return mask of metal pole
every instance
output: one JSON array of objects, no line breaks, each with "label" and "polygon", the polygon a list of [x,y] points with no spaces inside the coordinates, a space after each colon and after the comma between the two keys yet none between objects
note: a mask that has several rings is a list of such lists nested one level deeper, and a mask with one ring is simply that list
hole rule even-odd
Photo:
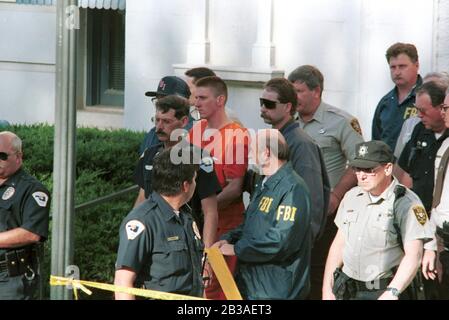
[{"label": "metal pole", "polygon": [[[74,182],[76,122],[75,91],[76,76],[75,72],[76,34],[75,26],[70,23],[70,14],[77,4],[77,0],[58,0],[56,6],[56,26],[57,30],[56,47],[56,72],[55,125],[54,150],[52,230],[51,263],[51,275],[65,276],[66,268],[73,264],[73,227],[74,205]],[[63,287],[51,287],[50,299],[54,300],[71,299],[71,292]]]}]

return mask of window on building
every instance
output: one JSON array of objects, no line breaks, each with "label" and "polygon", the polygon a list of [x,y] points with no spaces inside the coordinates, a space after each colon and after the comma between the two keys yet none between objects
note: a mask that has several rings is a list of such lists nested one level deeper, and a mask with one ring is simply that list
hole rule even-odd
[{"label": "window on building", "polygon": [[123,107],[124,103],[125,71],[125,11],[121,10],[87,9],[87,20],[86,49],[87,53],[86,70],[86,106],[100,106]]},{"label": "window on building", "polygon": [[4,2],[15,2],[18,4],[23,4],[40,5],[56,5],[56,0],[1,0]]}]

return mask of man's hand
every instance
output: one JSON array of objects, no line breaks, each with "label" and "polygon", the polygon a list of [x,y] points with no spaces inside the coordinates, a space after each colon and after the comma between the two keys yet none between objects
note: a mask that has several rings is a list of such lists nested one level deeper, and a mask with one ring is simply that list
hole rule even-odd
[{"label": "man's hand", "polygon": [[323,289],[322,292],[322,300],[336,300],[336,298],[332,291],[332,289]]},{"label": "man's hand", "polygon": [[216,247],[219,249],[222,248],[220,247],[226,244],[229,244],[227,240],[220,240],[216,242],[211,246],[211,248]]},{"label": "man's hand", "polygon": [[226,256],[233,256],[235,255],[234,246],[235,245],[227,244],[223,244],[220,248],[221,253]]},{"label": "man's hand", "polygon": [[425,249],[424,254],[422,261],[422,272],[426,280],[430,280],[428,279],[435,280],[437,277],[437,271],[435,263],[436,261],[436,252],[432,250],[426,250]]}]

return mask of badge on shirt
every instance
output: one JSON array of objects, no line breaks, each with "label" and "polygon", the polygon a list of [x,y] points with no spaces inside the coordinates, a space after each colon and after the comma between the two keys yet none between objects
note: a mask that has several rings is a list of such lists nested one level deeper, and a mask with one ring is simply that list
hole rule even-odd
[{"label": "badge on shirt", "polygon": [[49,198],[48,195],[43,192],[38,191],[33,193],[32,196],[38,205],[42,207],[46,207],[47,203]]},{"label": "badge on shirt", "polygon": [[4,192],[2,196],[2,200],[7,200],[9,199],[14,195],[15,191],[14,187],[10,187],[8,188],[7,188],[5,192]]},{"label": "badge on shirt", "polygon": [[416,218],[421,225],[423,225],[425,224],[427,220],[427,216],[425,208],[421,206],[417,205],[412,208]]},{"label": "badge on shirt", "polygon": [[212,158],[210,157],[204,157],[201,162],[200,169],[201,169],[207,173],[211,173],[213,170],[213,163],[214,163]]},{"label": "badge on shirt", "polygon": [[361,135],[362,135],[362,131],[359,123],[357,119],[355,118],[353,118],[350,123],[351,127],[358,133]]},{"label": "badge on shirt", "polygon": [[153,169],[153,165],[145,165],[145,170],[151,171]]},{"label": "badge on shirt", "polygon": [[127,223],[125,228],[126,230],[128,240],[133,240],[140,234],[145,230],[145,227],[140,221],[136,220],[132,220]]},{"label": "badge on shirt", "polygon": [[192,223],[192,227],[195,234],[198,239],[201,239],[201,236],[199,230],[195,221]]}]

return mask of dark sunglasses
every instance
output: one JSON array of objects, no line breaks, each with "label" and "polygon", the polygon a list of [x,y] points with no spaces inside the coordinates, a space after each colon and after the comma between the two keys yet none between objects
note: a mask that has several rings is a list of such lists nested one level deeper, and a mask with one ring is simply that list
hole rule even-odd
[{"label": "dark sunglasses", "polygon": [[5,152],[0,152],[0,160],[5,161],[7,160],[10,155],[11,155],[13,154],[9,154]]},{"label": "dark sunglasses", "polygon": [[366,168],[352,167],[352,169],[355,174],[362,173],[369,175],[376,175],[377,172],[380,167],[381,169],[381,166],[376,166],[378,167],[370,168]]},{"label": "dark sunglasses", "polygon": [[277,104],[281,103],[280,102],[269,100],[263,98],[259,98],[260,102],[260,107],[265,106],[266,109],[275,109]]}]

